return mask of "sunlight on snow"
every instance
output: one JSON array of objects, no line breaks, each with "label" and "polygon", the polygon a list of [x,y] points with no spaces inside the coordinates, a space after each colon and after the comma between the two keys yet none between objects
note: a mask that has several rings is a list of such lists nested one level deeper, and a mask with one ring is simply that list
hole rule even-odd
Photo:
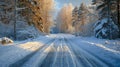
[{"label": "sunlight on snow", "polygon": [[40,47],[44,45],[43,44],[39,42],[28,42],[19,46],[20,48],[25,49],[30,51],[34,51]]}]

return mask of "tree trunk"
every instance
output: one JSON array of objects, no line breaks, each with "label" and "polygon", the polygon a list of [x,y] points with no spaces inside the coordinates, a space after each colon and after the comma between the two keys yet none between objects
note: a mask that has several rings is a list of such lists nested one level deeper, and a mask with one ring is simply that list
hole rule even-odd
[{"label": "tree trunk", "polygon": [[[109,16],[111,16],[110,9],[110,3],[109,0],[107,5],[108,7],[108,23],[112,22],[110,21],[111,17]],[[112,39],[112,35],[111,30],[112,32],[111,28],[111,24],[110,23],[110,28],[109,35],[109,39]]]},{"label": "tree trunk", "polygon": [[16,41],[16,0],[14,0],[14,38]]},{"label": "tree trunk", "polygon": [[117,11],[118,15],[117,13],[118,23],[120,27],[120,8],[119,3],[120,1],[118,0],[117,1]]},{"label": "tree trunk", "polygon": [[[120,4],[119,6],[120,0],[117,0],[117,18],[119,29],[119,34],[120,32]],[[120,38],[120,35],[119,36]]]}]

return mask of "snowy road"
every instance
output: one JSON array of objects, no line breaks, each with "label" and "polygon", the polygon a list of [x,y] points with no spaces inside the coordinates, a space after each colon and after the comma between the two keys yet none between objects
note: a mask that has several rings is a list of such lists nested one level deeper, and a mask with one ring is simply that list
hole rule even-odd
[{"label": "snowy road", "polygon": [[[120,67],[120,51],[103,45],[106,40],[99,40],[101,39],[96,40],[95,38],[88,38],[80,37],[76,37],[72,35],[58,34],[52,34],[44,37],[40,37],[36,39],[32,40],[30,40],[22,42],[16,43],[17,45],[0,46],[0,67]],[[120,45],[120,42],[118,41],[107,42],[112,45],[114,43],[118,45]]]}]

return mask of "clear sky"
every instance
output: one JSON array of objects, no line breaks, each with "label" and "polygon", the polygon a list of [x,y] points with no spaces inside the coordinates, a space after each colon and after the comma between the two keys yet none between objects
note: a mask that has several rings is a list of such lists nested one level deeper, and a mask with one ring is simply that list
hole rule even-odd
[{"label": "clear sky", "polygon": [[56,4],[56,8],[59,9],[65,4],[70,3],[71,3],[75,6],[79,6],[82,2],[86,4],[86,5],[91,3],[93,1],[91,0],[55,0]]}]

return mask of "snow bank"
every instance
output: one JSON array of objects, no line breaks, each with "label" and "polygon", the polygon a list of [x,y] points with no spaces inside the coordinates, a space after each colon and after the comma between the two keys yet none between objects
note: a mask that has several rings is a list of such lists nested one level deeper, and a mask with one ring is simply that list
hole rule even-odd
[{"label": "snow bank", "polygon": [[79,41],[90,44],[93,46],[94,45],[98,47],[103,48],[105,50],[107,50],[111,52],[116,52],[120,53],[120,40],[119,39],[113,40],[99,39],[98,39],[94,37],[78,37],[73,39],[76,41]]},{"label": "snow bank", "polygon": [[29,27],[28,27],[17,32],[17,40],[25,40],[26,39],[38,37],[38,36],[42,35],[44,35],[32,26],[31,26]]},{"label": "snow bank", "polygon": [[[17,25],[16,31],[17,35],[17,40],[25,40],[30,38],[34,38],[40,35],[43,35],[43,33],[39,32],[35,27],[31,25],[30,27],[27,23],[28,22],[19,21],[18,20],[16,25]],[[14,39],[14,34],[13,23],[7,24],[7,25],[2,23],[1,21],[0,23],[0,38],[3,37],[7,37],[13,39]]]},{"label": "snow bank", "polygon": [[73,40],[70,41],[75,42],[76,46],[79,45],[77,46],[84,50],[97,57],[102,60],[105,60],[103,61],[109,63],[107,64],[112,64],[113,66],[111,67],[119,67],[120,65],[119,60],[120,62],[120,41],[118,40],[113,40],[99,39],[92,37],[91,38],[87,37],[81,37],[77,38]]}]

